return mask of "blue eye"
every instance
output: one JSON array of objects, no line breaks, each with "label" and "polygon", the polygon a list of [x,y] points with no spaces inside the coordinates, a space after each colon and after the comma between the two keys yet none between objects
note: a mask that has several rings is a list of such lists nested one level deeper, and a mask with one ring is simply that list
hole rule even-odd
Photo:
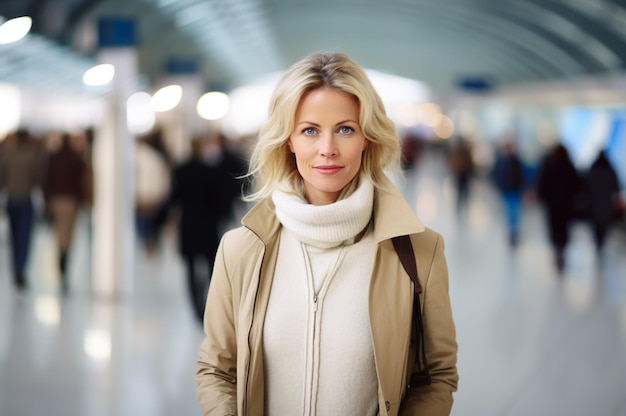
[{"label": "blue eye", "polygon": [[343,126],[339,128],[339,133],[342,134],[349,134],[353,132],[355,130],[352,128],[347,126]]},{"label": "blue eye", "polygon": [[302,131],[304,135],[311,135],[315,134],[315,129],[311,127],[307,127],[309,128],[306,128]]}]

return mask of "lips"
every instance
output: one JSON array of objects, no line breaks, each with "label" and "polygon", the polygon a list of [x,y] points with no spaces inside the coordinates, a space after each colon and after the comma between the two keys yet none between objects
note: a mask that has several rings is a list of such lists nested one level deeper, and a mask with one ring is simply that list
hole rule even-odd
[{"label": "lips", "polygon": [[312,168],[321,174],[328,175],[334,174],[340,171],[343,167],[338,165],[319,165]]}]

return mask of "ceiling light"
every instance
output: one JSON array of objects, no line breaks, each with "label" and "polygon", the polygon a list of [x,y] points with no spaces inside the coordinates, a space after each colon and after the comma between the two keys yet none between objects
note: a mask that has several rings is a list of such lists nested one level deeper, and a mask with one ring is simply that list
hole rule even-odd
[{"label": "ceiling light", "polygon": [[155,121],[155,115],[154,111],[151,107],[151,101],[152,97],[147,92],[136,92],[127,99],[127,124],[128,128],[131,133],[140,135],[149,132],[154,127]]},{"label": "ceiling light", "polygon": [[105,85],[112,81],[115,71],[114,66],[110,64],[100,64],[102,65],[97,65],[87,70],[83,75],[83,80],[84,84],[91,86],[100,86]]},{"label": "ceiling light", "polygon": [[230,102],[229,96],[224,93],[214,91],[202,95],[198,101],[196,108],[199,116],[207,120],[218,120],[224,117],[228,111]]},{"label": "ceiling light", "polygon": [[170,85],[160,89],[152,96],[151,103],[152,109],[157,112],[161,112],[168,111],[176,107],[179,103],[182,97],[182,87],[179,85]]},{"label": "ceiling light", "polygon": [[26,36],[29,32],[32,26],[32,19],[27,16],[22,16],[7,21],[0,25],[0,44],[5,44],[12,43],[18,41]]},{"label": "ceiling light", "polygon": [[432,128],[437,136],[442,139],[447,139],[451,137],[454,131],[454,125],[451,119],[447,115],[440,114],[437,118],[436,125]]}]

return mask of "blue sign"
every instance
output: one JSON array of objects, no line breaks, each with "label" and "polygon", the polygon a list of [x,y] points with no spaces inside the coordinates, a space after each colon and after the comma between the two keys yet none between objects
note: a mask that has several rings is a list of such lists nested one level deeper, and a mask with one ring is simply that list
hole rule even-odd
[{"label": "blue sign", "polygon": [[99,48],[106,48],[129,47],[135,46],[136,40],[135,19],[131,17],[105,16],[98,19],[98,44]]}]

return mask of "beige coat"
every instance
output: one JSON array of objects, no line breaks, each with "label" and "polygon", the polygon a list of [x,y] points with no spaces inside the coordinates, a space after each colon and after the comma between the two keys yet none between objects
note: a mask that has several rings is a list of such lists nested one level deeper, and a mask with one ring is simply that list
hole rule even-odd
[{"label": "beige coat", "polygon": [[[376,190],[374,204],[374,232],[378,246],[369,293],[370,322],[378,382],[379,415],[448,415],[450,411],[458,379],[456,367],[457,343],[448,292],[448,278],[442,237],[421,224],[400,193]],[[200,349],[196,379],[198,396],[203,415],[262,415],[264,410],[264,384],[262,342],[263,327],[277,254],[281,226],[274,213],[274,206],[269,198],[258,203],[243,219],[244,226],[228,232],[223,237],[216,259],[204,317],[205,339]],[[413,293],[411,280],[404,271],[390,238],[410,233],[416,256],[419,278],[423,289],[421,301],[427,357],[433,382],[429,385],[406,389],[416,353],[410,345]]]}]

